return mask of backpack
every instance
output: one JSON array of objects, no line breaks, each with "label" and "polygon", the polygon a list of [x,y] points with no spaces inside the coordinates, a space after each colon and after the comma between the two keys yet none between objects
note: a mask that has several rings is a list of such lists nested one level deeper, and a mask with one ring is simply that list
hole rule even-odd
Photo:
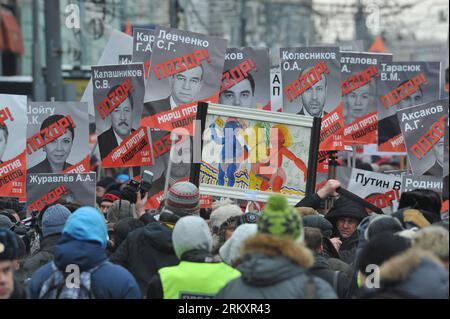
[{"label": "backpack", "polygon": [[92,290],[92,282],[91,277],[93,273],[108,262],[106,261],[86,271],[80,272],[79,285],[78,289],[75,287],[71,288],[67,287],[66,282],[67,274],[57,268],[54,262],[50,263],[53,271],[51,275],[43,284],[39,294],[39,299],[95,299],[95,296]]}]

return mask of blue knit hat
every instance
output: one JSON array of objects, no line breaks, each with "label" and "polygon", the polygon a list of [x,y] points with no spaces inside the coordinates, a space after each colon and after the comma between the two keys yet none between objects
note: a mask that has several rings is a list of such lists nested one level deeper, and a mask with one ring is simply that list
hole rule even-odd
[{"label": "blue knit hat", "polygon": [[106,222],[102,214],[96,209],[92,207],[81,207],[72,214],[67,221],[63,231],[63,234],[80,241],[95,241],[101,244],[103,248],[106,248],[108,240],[108,238]]},{"label": "blue knit hat", "polygon": [[66,207],[60,204],[57,204],[50,207],[43,213],[42,222],[42,233],[44,238],[50,235],[63,233],[62,232],[65,224],[68,218],[70,217],[71,213]]}]

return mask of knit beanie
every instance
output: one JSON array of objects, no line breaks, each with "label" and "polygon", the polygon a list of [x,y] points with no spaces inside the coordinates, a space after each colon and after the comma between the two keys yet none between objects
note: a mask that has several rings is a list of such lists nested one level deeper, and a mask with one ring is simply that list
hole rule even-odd
[{"label": "knit beanie", "polygon": [[301,219],[293,207],[289,206],[287,199],[281,195],[272,195],[268,200],[261,217],[258,222],[258,233],[267,234],[294,240],[303,239],[303,225]]},{"label": "knit beanie", "polygon": [[200,207],[199,203],[200,197],[198,188],[193,184],[189,182],[177,182],[170,188],[167,194],[165,201],[165,208],[166,208],[175,214],[181,217],[189,215],[200,215]]},{"label": "knit beanie", "polygon": [[129,217],[135,217],[136,213],[135,212],[135,206],[128,201],[119,199],[119,200],[115,201],[108,210],[107,213],[107,218],[108,222],[113,223],[115,223],[122,219]]},{"label": "knit beanie", "polygon": [[71,213],[66,207],[60,204],[55,205],[51,206],[44,211],[42,219],[42,234],[44,238],[50,235],[63,233],[62,232],[65,224],[68,218],[70,217]]},{"label": "knit beanie", "polygon": [[109,202],[113,203],[116,201],[121,199],[121,194],[119,191],[115,190],[111,190],[107,192],[102,196],[101,202]]}]

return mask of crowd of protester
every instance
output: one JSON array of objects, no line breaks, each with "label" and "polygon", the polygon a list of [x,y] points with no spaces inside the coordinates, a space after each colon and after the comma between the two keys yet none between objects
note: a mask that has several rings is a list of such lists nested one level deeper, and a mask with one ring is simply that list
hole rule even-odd
[{"label": "crowd of protester", "polygon": [[[441,197],[429,189],[402,193],[398,211],[391,215],[379,215],[368,211],[357,203],[338,195],[335,190],[341,185],[338,180],[330,180],[316,193],[306,197],[293,208],[282,195],[272,195],[260,211],[242,207],[229,199],[221,199],[214,202],[211,209],[200,209],[199,188],[188,182],[178,182],[170,188],[165,200],[157,210],[146,210],[147,196],[131,192],[123,176],[119,179],[104,178],[97,183],[97,207],[82,207],[74,203],[59,202],[47,207],[39,214],[30,216],[18,205],[0,203],[0,299],[51,299],[70,298],[131,299],[215,298],[226,299],[275,298],[298,299],[408,298],[448,298],[448,271],[449,241],[448,220],[441,219]],[[321,203],[330,198],[334,198],[334,206],[325,212]]]}]

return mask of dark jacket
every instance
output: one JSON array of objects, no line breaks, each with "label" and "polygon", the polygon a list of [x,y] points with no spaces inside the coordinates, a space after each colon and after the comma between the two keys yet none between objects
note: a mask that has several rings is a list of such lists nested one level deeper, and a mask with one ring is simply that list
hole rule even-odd
[{"label": "dark jacket", "polygon": [[318,209],[320,208],[322,199],[316,194],[318,193],[313,193],[315,194],[305,196],[299,203],[297,203],[295,207],[310,207],[317,210]]},{"label": "dark jacket", "polygon": [[306,271],[314,264],[314,259],[311,251],[304,246],[291,241],[264,234],[259,234],[247,240],[242,248],[242,262],[237,268],[241,273],[241,277],[230,282],[219,292],[216,298],[223,299],[336,299],[336,294],[328,283],[321,279],[313,276]]},{"label": "dark jacket", "polygon": [[357,246],[358,248],[359,237],[357,233],[357,231],[355,231],[350,237],[345,239],[341,237],[342,244],[340,247],[339,251],[340,259],[349,265],[355,264],[354,263],[356,256]]},{"label": "dark jacket", "polygon": [[24,287],[18,280],[14,279],[14,289],[9,299],[27,299],[28,297],[25,289],[24,288]]},{"label": "dark jacket", "polygon": [[172,229],[160,222],[154,222],[148,224],[144,227],[138,229],[129,234],[125,240],[117,249],[111,257],[111,261],[121,265],[130,271],[136,279],[140,287],[143,296],[146,294],[148,286],[151,280],[160,268],[177,265],[179,261],[174,252],[172,241]]},{"label": "dark jacket", "polygon": [[346,298],[347,292],[350,282],[349,278],[343,272],[337,271],[332,270],[326,258],[317,254],[315,257],[315,262],[312,268],[309,270],[311,274],[328,282],[333,288],[337,294],[340,299]]},{"label": "dark jacket", "polygon": [[[53,171],[49,162],[47,158],[44,159],[44,160],[31,168],[27,170],[28,175],[29,174],[44,173],[58,173]],[[68,169],[73,166],[72,164],[65,162],[63,166],[63,171],[67,170]]]},{"label": "dark jacket", "polygon": [[51,235],[46,237],[41,240],[40,247],[36,254],[27,258],[24,263],[22,269],[27,279],[39,268],[43,266],[54,259],[54,249],[61,237],[60,233],[55,235]]},{"label": "dark jacket", "polygon": [[[120,266],[109,263],[106,263],[99,267],[92,275],[92,291],[97,299],[140,299],[141,295],[137,284],[134,278],[127,270]],[[85,271],[104,263],[107,259],[105,251],[99,244],[91,242],[84,242],[76,240],[66,236],[62,236],[60,243],[55,248],[55,258],[54,262],[58,269],[64,271],[68,265],[74,264],[80,266],[80,272]],[[40,291],[44,283],[53,273],[52,267],[50,263],[38,269],[33,275],[29,283],[28,288],[29,295],[31,299],[37,299]]]},{"label": "dark jacket", "polygon": [[380,289],[370,289],[364,288],[358,292],[358,298],[364,299],[371,298],[380,298],[388,296],[393,296],[404,299],[449,299],[449,273],[442,265],[440,261],[431,253],[418,249],[412,248],[400,255],[394,257],[383,264],[380,268]]},{"label": "dark jacket", "polygon": [[147,117],[152,116],[159,113],[171,110],[170,100],[170,96],[168,97],[160,100],[148,102],[144,104],[144,107],[142,117]]}]

